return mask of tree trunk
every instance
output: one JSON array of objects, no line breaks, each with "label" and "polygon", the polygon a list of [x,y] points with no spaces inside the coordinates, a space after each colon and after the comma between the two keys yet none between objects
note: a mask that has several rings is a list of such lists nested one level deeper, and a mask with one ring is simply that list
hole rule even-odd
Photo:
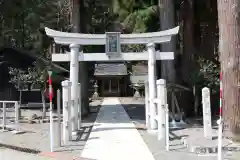
[{"label": "tree trunk", "polygon": [[[166,30],[175,27],[175,18],[174,1],[172,0],[159,0],[158,2],[159,10],[160,28],[162,30]],[[163,60],[165,61],[161,61],[161,78],[166,79],[167,82],[170,83],[174,83],[175,81],[175,73],[176,75],[175,69],[174,60]],[[161,45],[161,51],[166,52],[174,52],[175,54],[176,48],[176,38],[174,37],[173,36],[171,42],[167,43]]]},{"label": "tree trunk", "polygon": [[[194,0],[184,0],[183,9],[182,7],[181,11],[183,15],[183,30],[182,34],[183,42],[182,47],[183,45],[183,52],[181,55],[181,84],[189,88],[193,88],[193,84],[194,85],[191,81],[191,75],[193,72],[194,67],[193,63],[194,47],[194,16],[195,18],[194,11]],[[194,97],[192,92],[186,91],[185,91],[181,94],[180,101],[180,105],[184,107],[183,109],[184,109],[186,116],[191,116],[195,113],[193,107],[195,102],[194,101],[195,97]],[[197,94],[197,89],[196,91],[196,96]]]},{"label": "tree trunk", "polygon": [[19,105],[23,104],[22,103],[22,90],[19,90]]},{"label": "tree trunk", "polygon": [[[182,76],[183,80],[187,85],[192,85],[191,82],[190,76],[193,71],[193,64],[194,46],[194,0],[184,0],[184,8],[183,18],[184,22],[183,29],[183,45],[182,64]],[[189,86],[191,87],[193,86]]]},{"label": "tree trunk", "polygon": [[[89,110],[89,106],[88,91],[88,76],[87,67],[87,62],[79,62],[79,81],[81,84],[81,95],[82,111],[82,115],[84,115],[88,114]],[[80,13],[83,13],[82,11],[80,12],[80,8],[83,8],[81,0],[72,0],[72,23],[73,25],[72,32],[79,33],[80,33],[82,29],[81,30],[81,25],[80,20],[82,16],[80,16]],[[80,48],[83,50],[83,47]]]},{"label": "tree trunk", "polygon": [[[159,11],[160,29],[163,30],[171,29],[171,28],[175,27],[175,18],[174,1],[172,0],[160,0],[158,1]],[[176,71],[175,68],[175,61],[173,60],[164,60],[160,62],[161,64],[161,78],[166,80],[167,84],[171,83],[174,84],[175,82]],[[176,52],[176,37],[172,37],[172,39],[171,41],[167,43],[161,44],[161,48],[160,46],[162,52],[174,52],[176,55],[175,50]],[[170,106],[173,111],[175,106],[173,103],[171,103],[172,99],[172,96],[168,96],[170,97],[168,100],[168,104],[173,104]]]},{"label": "tree trunk", "polygon": [[223,118],[226,129],[231,132],[226,132],[227,136],[228,136],[234,140],[240,141],[240,82],[240,12],[240,0],[218,0],[218,8],[219,30],[219,46],[221,66],[223,77]]}]

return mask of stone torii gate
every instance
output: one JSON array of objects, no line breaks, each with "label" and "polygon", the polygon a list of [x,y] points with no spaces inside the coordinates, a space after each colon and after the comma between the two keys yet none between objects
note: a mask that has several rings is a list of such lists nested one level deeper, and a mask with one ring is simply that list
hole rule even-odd
[{"label": "stone torii gate", "polygon": [[[133,61],[148,60],[148,72],[149,92],[149,96],[150,102],[149,104],[150,112],[154,113],[156,105],[153,101],[154,98],[156,98],[156,60],[174,60],[174,52],[163,52],[155,51],[155,43],[164,43],[170,41],[172,36],[178,34],[179,30],[179,27],[175,27],[175,28],[163,31],[149,33],[129,34],[121,34],[118,32],[109,32],[105,34],[92,34],[72,33],[62,32],[46,28],[45,27],[46,34],[54,39],[55,43],[65,45],[69,45],[70,49],[70,53],[61,54],[53,53],[52,56],[52,61],[57,62],[70,62],[70,81],[72,85],[71,88],[71,100],[77,102],[78,88],[79,61],[129,61]],[[121,44],[146,44],[147,48],[147,51],[141,52],[121,53]],[[80,45],[106,45],[106,53],[87,53],[79,52]],[[151,115],[150,122],[150,129],[156,129],[156,124],[154,119]],[[74,110],[76,113],[78,109],[76,103],[74,103]],[[76,114],[71,115],[71,119],[77,119]],[[76,121],[72,123],[78,123]],[[76,126],[73,130],[76,130]]]}]

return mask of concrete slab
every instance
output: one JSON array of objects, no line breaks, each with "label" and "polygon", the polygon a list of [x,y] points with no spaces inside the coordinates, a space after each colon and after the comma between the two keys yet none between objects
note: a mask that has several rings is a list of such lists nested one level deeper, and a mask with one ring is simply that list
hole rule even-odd
[{"label": "concrete slab", "polygon": [[105,98],[103,102],[100,110],[89,137],[88,141],[87,141],[83,151],[81,157],[86,158],[98,160],[133,160],[137,159],[140,160],[155,160],[152,154],[149,150],[147,146],[132,122],[124,109],[119,102],[118,98]]}]

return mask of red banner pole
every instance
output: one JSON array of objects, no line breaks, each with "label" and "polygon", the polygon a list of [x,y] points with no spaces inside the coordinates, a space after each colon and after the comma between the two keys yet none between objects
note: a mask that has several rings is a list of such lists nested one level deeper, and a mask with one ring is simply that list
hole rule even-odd
[{"label": "red banner pole", "polygon": [[223,100],[222,102],[223,96],[223,89],[222,78],[222,74],[223,74],[221,70],[220,72],[220,79],[219,77],[220,85],[220,97],[219,112],[218,128],[218,160],[222,160],[222,140],[223,132],[222,134],[223,130],[223,126],[222,111],[222,104]]},{"label": "red banner pole", "polygon": [[52,77],[52,71],[48,71],[49,78],[48,83],[49,81],[49,92],[50,108],[50,148],[52,153],[53,151],[54,138],[53,134],[54,136],[53,131],[53,113],[52,98],[52,80],[51,75]]},{"label": "red banner pole", "polygon": [[50,73],[49,76],[49,81],[48,79],[49,85],[49,99],[51,103],[52,101],[53,96],[52,91],[52,79]]}]

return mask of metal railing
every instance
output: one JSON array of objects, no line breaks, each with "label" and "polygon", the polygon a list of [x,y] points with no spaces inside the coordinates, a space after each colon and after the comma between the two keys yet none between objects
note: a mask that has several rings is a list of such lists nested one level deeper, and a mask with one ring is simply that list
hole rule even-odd
[{"label": "metal railing", "polygon": [[7,120],[7,116],[8,108],[12,108],[13,107],[9,107],[9,105],[6,104],[10,104],[10,106],[13,104],[14,108],[14,128],[13,132],[18,133],[20,132],[19,127],[20,111],[20,106],[18,101],[0,101],[0,104],[3,104],[1,105],[0,106],[3,106],[1,107],[2,109],[2,129],[3,131],[7,131],[13,127],[9,126],[8,127]]}]

